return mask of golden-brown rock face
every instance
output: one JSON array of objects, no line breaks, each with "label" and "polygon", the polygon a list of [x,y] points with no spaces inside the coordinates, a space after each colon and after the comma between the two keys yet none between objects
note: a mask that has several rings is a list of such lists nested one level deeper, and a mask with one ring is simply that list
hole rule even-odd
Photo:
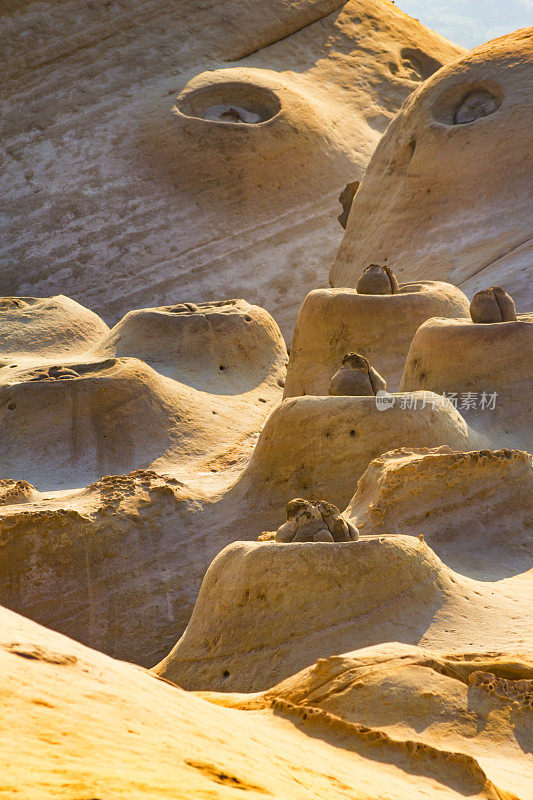
[{"label": "golden-brown rock face", "polygon": [[406,97],[438,68],[461,55],[465,51],[412,19],[387,0],[203,0],[181,0],[178,5],[161,0],[138,0],[106,6],[103,1],[45,5],[34,1],[2,4],[0,59],[5,66],[2,135],[6,156],[1,167],[2,195],[6,209],[1,292],[16,295],[51,295],[66,291],[113,324],[132,308],[168,306],[184,299],[195,302],[239,296],[269,309],[288,338],[299,306],[310,288],[327,283],[327,272],[343,232],[336,221],[338,192],[349,182],[360,179],[383,130]]},{"label": "golden-brown rock face", "polygon": [[318,661],[265,693],[251,696],[205,693],[201,697],[174,687],[133,665],[115,660],[0,608],[0,706],[0,757],[3,763],[2,794],[7,797],[23,794],[29,800],[46,798],[103,797],[110,793],[120,800],[179,797],[188,800],[244,796],[328,800],[373,800],[386,789],[389,800],[448,800],[459,797],[504,798],[526,797],[529,788],[527,749],[531,740],[528,692],[533,673],[531,659],[526,655],[510,658],[503,653],[434,652],[403,644],[386,644]]},{"label": "golden-brown rock face", "polygon": [[431,317],[467,318],[469,306],[467,298],[460,290],[450,284],[428,281],[401,284],[397,293],[375,294],[361,294],[353,289],[316,289],[308,294],[298,314],[290,356],[283,398],[305,395],[327,395],[331,377],[338,368],[345,354],[354,350],[366,358],[384,379],[390,390],[395,390],[399,385],[411,342],[420,325]]},{"label": "golden-brown rock face", "polygon": [[275,322],[265,310],[238,299],[198,303],[180,303],[163,307],[139,309],[128,312],[117,324],[100,344],[100,351],[115,355],[141,358],[164,375],[206,392],[231,395],[244,394],[259,386],[271,393],[282,381],[287,355],[285,345]]},{"label": "golden-brown rock face", "polygon": [[75,356],[90,351],[109,332],[109,328],[98,316],[71,299],[62,295],[48,298],[20,297],[0,297],[0,368],[9,361],[37,358],[37,359]]},{"label": "golden-brown rock face", "polygon": [[516,321],[478,324],[462,319],[430,319],[420,326],[413,339],[406,362],[399,391],[429,390],[447,396],[461,412],[471,426],[488,437],[486,441],[494,446],[498,443],[529,449],[533,446],[529,421],[530,397],[533,390],[533,321],[531,315],[520,315]]},{"label": "golden-brown rock face", "polygon": [[529,310],[532,298],[530,272],[531,255],[530,206],[529,202],[533,160],[524,155],[530,152],[530,111],[533,87],[532,30],[526,29],[480,46],[433,75],[407,101],[386,132],[374,154],[352,204],[346,232],[331,272],[331,284],[336,287],[355,286],[363,268],[372,262],[392,264],[400,281],[427,278],[453,282],[469,294],[497,283],[513,296],[520,312]]},{"label": "golden-brown rock face", "polygon": [[447,567],[427,544],[412,536],[397,535],[384,537],[375,536],[344,543],[317,542],[235,542],[220,553],[206,573],[190,623],[172,651],[155,669],[156,673],[187,689],[208,689],[216,691],[257,691],[267,688],[319,658],[356,649],[381,641],[403,641],[432,648],[508,650],[519,652],[528,648],[529,636],[526,619],[515,624],[525,588],[522,580],[496,592],[481,581],[461,576]]},{"label": "golden-brown rock face", "polygon": [[[66,298],[3,298],[0,304],[3,325],[0,340],[0,460],[1,598],[7,605],[102,650],[150,666],[167,653],[188,621],[204,571],[219,551],[234,539],[235,522],[243,513],[231,500],[224,513],[216,502],[243,470],[262,424],[281,399],[287,359],[285,345],[277,325],[266,311],[240,300],[180,304],[132,311],[110,331],[98,316]],[[216,530],[210,522],[198,527],[196,515],[208,510],[212,502],[218,509]],[[261,532],[261,512],[252,513],[249,539]],[[127,634],[124,626],[123,609],[133,607]],[[176,566],[160,571],[161,559]]]},{"label": "golden-brown rock face", "polygon": [[[528,154],[531,45],[526,31],[504,37],[468,53],[421,26],[388,0],[188,0],[21,2],[0,2],[2,81],[0,259],[0,541],[0,800],[260,800],[525,800],[531,796],[533,665],[531,557],[533,317],[526,303],[529,243],[524,210],[531,175]],[[337,222],[347,229],[327,286],[327,272],[343,235]]]},{"label": "golden-brown rock face", "polygon": [[328,395],[341,396],[374,396],[380,391],[386,390],[386,382],[382,377],[369,363],[367,359],[356,353],[349,353],[344,356],[341,366],[337,372],[332,376],[328,390]]},{"label": "golden-brown rock face", "polygon": [[470,314],[473,322],[478,323],[489,323],[514,321],[517,319],[515,305],[513,299],[500,287],[491,287],[490,289],[480,290],[475,294],[470,306]]},{"label": "golden-brown rock face", "polygon": [[[455,452],[445,446],[437,448],[404,448],[385,453],[371,462],[360,479],[345,514],[359,528],[362,535],[367,536],[407,533],[423,537],[441,558],[456,571],[478,579],[494,579],[527,571],[531,541],[531,531],[528,516],[529,499],[533,494],[533,463],[530,453],[510,449]],[[469,519],[468,530],[464,525],[465,516]]]}]

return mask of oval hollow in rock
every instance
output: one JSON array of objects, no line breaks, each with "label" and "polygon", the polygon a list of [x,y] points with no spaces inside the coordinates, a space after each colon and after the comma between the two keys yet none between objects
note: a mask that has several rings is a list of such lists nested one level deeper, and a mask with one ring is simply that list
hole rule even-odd
[{"label": "oval hollow in rock", "polygon": [[441,62],[419,49],[411,48],[403,48],[401,52],[401,65],[411,80],[423,81],[428,78],[443,66]]},{"label": "oval hollow in rock", "polygon": [[437,100],[433,107],[432,116],[438,122],[453,126],[459,126],[471,123],[481,118],[495,113],[501,105],[504,97],[502,87],[497,83],[490,80],[470,83],[463,82],[450,87],[443,92]]},{"label": "oval hollow in rock", "polygon": [[493,113],[497,110],[498,106],[497,100],[490,93],[485,90],[471,92],[466,96],[455,113],[454,121],[456,125],[470,123],[481,117],[487,116]]},{"label": "oval hollow in rock", "polygon": [[246,125],[262,123],[274,117],[281,109],[281,102],[275,93],[269,89],[243,81],[226,82],[201,87],[178,99],[176,108],[178,112],[185,116],[198,118],[217,123]]}]

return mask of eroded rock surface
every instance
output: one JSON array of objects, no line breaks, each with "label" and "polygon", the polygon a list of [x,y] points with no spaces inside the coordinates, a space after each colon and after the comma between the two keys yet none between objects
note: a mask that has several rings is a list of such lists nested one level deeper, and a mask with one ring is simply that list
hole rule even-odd
[{"label": "eroded rock surface", "polygon": [[[518,712],[506,701],[487,702],[484,689],[471,689],[467,698],[467,681],[477,671],[491,672],[500,687],[505,679],[522,683],[531,679],[531,660],[519,654],[444,655],[397,644],[384,645],[318,662],[266,694],[249,696],[206,693],[201,697],[168,684],[136,666],[112,659],[1,608],[0,757],[3,763],[2,790],[6,796],[20,794],[21,786],[29,800],[53,797],[102,797],[111,791],[118,800],[141,800],[149,790],[151,798],[163,800],[171,796],[194,800],[204,795],[222,799],[234,794],[307,800],[310,793],[319,800],[375,800],[377,784],[393,800],[449,799],[459,794],[489,798],[528,794],[528,710]],[[379,701],[384,691],[391,705]]]},{"label": "eroded rock surface", "polygon": [[524,160],[524,154],[530,151],[530,110],[533,84],[532,29],[524,29],[481,45],[434,74],[408,99],[379,142],[352,205],[346,231],[330,274],[332,287],[354,287],[364,267],[370,263],[392,263],[399,280],[432,279],[453,282],[469,295],[492,285],[502,286],[514,297],[519,312],[529,311],[533,297],[529,274],[532,255],[530,216],[531,159]]},{"label": "eroded rock surface", "polygon": [[[504,37],[466,55],[385,0],[245,0],[241,3],[43,3],[30,2],[2,6],[4,82],[4,286],[0,306],[0,603],[134,665],[120,663],[0,607],[0,749],[2,797],[220,797],[234,795],[351,800],[450,800],[461,796],[505,800],[529,797],[532,704],[530,526],[533,466],[527,451],[532,315],[516,313],[512,292],[523,309],[530,244],[525,226],[530,45],[527,31]],[[341,188],[345,236],[330,278],[339,288],[312,290],[299,313],[290,362],[278,321],[289,339],[295,312],[308,289],[323,285],[340,236],[335,200]],[[65,286],[114,325],[58,292]]]},{"label": "eroded rock surface", "polygon": [[455,287],[441,282],[421,281],[400,285],[398,293],[380,295],[360,294],[354,289],[314,289],[306,298],[298,314],[289,361],[284,397],[327,394],[331,377],[338,368],[345,354],[354,350],[366,358],[386,380],[390,391],[395,391],[399,385],[411,342],[420,325],[431,317],[467,318],[469,314],[469,302],[465,295]]},{"label": "eroded rock surface", "polygon": [[281,545],[274,542],[235,542],[220,553],[207,571],[188,628],[167,657],[153,670],[184,688],[220,691],[255,691],[266,689],[319,658],[374,644],[378,641],[399,640],[431,649],[524,649],[529,645],[528,621],[520,617],[525,588],[523,580],[496,592],[489,586],[450,571],[427,544],[411,536],[367,537],[347,543],[297,542]]},{"label": "eroded rock surface", "polygon": [[380,391],[386,390],[386,382],[383,378],[369,363],[367,359],[356,353],[348,353],[343,358],[341,368],[332,376],[328,390],[328,395],[343,396],[362,396],[375,395]]},{"label": "eroded rock surface", "polygon": [[67,291],[113,325],[132,308],[168,306],[184,299],[197,303],[229,296],[244,297],[272,312],[289,339],[297,309],[311,287],[327,284],[327,271],[340,241],[336,199],[347,182],[360,179],[381,134],[406,97],[430,74],[463,53],[463,49],[431,31],[386,0],[253,0],[181,1],[177,7],[161,0],[108,5],[69,0],[67,8],[32,1],[2,7],[0,21],[5,32],[1,46],[5,105],[1,129],[6,154],[1,170],[5,208],[2,293],[16,295],[49,295]]},{"label": "eroded rock surface", "polygon": [[275,540],[284,543],[301,541],[329,542],[337,542],[357,540],[358,536],[357,528],[343,518],[337,507],[323,500],[314,503],[301,498],[290,500],[286,507],[287,522],[279,527],[275,535]]},{"label": "eroded rock surface", "polygon": [[462,319],[430,319],[419,327],[412,341],[400,386],[400,391],[428,390],[446,396],[460,411],[471,427],[484,436],[486,446],[516,447],[530,450],[533,445],[529,421],[533,383],[533,316],[524,313],[515,321],[478,324]]},{"label": "eroded rock surface", "polygon": [[41,358],[60,356],[65,357],[74,356],[89,352],[109,331],[108,326],[94,313],[68,297],[60,296],[43,298],[29,297],[0,297],[0,368],[5,363],[33,357]]},{"label": "eroded rock surface", "polygon": [[474,323],[490,323],[514,321],[517,319],[515,305],[513,300],[501,287],[491,287],[490,289],[482,290],[475,294],[470,306],[470,312],[471,318]]},{"label": "eroded rock surface", "polygon": [[[529,554],[533,541],[530,520],[530,499],[533,495],[533,466],[531,454],[515,450],[493,450],[453,452],[447,447],[430,449],[401,449],[384,454],[372,461],[361,478],[345,513],[365,536],[407,534],[422,536],[442,559],[455,570],[475,578],[496,580],[528,571],[530,563]],[[465,529],[465,517],[469,522]]]}]

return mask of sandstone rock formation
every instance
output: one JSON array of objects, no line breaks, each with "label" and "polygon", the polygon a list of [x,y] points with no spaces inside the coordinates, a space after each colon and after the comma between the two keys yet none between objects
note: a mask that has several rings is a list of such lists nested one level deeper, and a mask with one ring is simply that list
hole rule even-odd
[{"label": "sandstone rock formation", "polygon": [[[191,411],[189,398],[184,391],[173,391],[163,383],[163,379],[145,364],[135,359],[108,359],[76,363],[67,371],[69,380],[62,380],[54,376],[54,369],[10,370],[9,376],[0,386],[0,406],[5,410],[1,467],[4,475],[24,476],[40,489],[70,488],[84,486],[105,474],[119,474],[153,462],[162,457],[181,442],[185,459],[187,446],[202,417],[207,423],[207,414],[201,412],[189,421]],[[61,376],[63,368],[56,367]]]},{"label": "sandstone rock formation", "polygon": [[235,296],[267,307],[289,337],[298,307],[311,287],[324,284],[342,232],[336,219],[338,193],[349,182],[360,178],[384,128],[407,96],[436,69],[465,52],[384,0],[265,0],[184,2],[172,7],[162,0],[109,5],[69,0],[68,9],[31,2],[2,6],[0,17],[4,33],[0,54],[5,67],[2,133],[6,156],[1,169],[6,216],[2,249],[3,294],[49,295],[66,290],[113,325],[130,309]]},{"label": "sandstone rock formation", "polygon": [[533,446],[529,416],[530,399],[533,388],[533,319],[531,315],[519,315],[517,321],[478,324],[462,319],[430,319],[419,327],[410,347],[399,391],[427,390],[446,395],[459,409],[471,427],[485,436],[485,441],[491,446],[515,447],[529,449]]},{"label": "sandstone rock formation", "polygon": [[[235,426],[231,411],[214,427],[209,413],[202,423],[201,407],[195,410],[195,424],[189,423],[190,405],[182,423],[169,433],[189,430],[189,437],[170,444],[166,458],[156,459],[151,469],[102,478],[84,489],[65,492],[35,491],[29,484],[22,501],[16,493],[0,510],[0,578],[2,602],[17,611],[110,654],[151,666],[168,652],[188,623],[205,570],[222,548],[239,538],[253,540],[264,530],[275,530],[284,521],[283,506],[295,496],[322,497],[344,509],[352,496],[357,481],[372,459],[391,446],[437,446],[445,443],[458,450],[469,448],[470,432],[456,409],[428,403],[424,409],[402,409],[400,405],[385,412],[378,411],[373,397],[324,397],[287,400],[267,420],[248,463],[232,438]],[[53,440],[43,424],[35,469],[43,481],[59,481],[60,469],[53,469],[57,453],[67,459],[68,441],[61,440],[63,449],[53,448],[51,459],[45,459],[45,445]],[[141,416],[135,429],[125,422],[130,444],[150,433],[147,444],[155,448],[158,442],[148,423],[162,436],[161,416],[146,410],[146,424]],[[143,447],[124,449],[120,433],[112,430],[108,450],[93,451],[121,458],[151,455]],[[25,461],[12,444],[6,454],[28,474],[32,463],[29,459],[31,439],[27,436]],[[148,388],[135,384],[131,402],[152,403]],[[90,449],[72,474],[83,480],[83,469],[97,470],[97,462],[90,462]],[[138,373],[157,376],[157,387],[165,380],[142,362],[127,358],[139,365]],[[77,384],[77,380],[50,382],[61,391]],[[63,486],[74,482],[64,463]],[[28,385],[39,389],[47,381]],[[241,423],[252,425],[251,415]],[[160,440],[160,450],[169,443]]]},{"label": "sandstone rock formation", "polygon": [[[6,316],[5,333],[0,345],[0,402],[5,430],[0,466],[3,476],[23,476],[39,489],[79,488],[107,474],[122,474],[138,468],[156,467],[161,472],[188,474],[193,463],[198,469],[234,450],[233,456],[246,454],[248,436],[254,435],[270,411],[279,401],[285,377],[286,351],[279,329],[268,313],[241,300],[189,306],[132,311],[111,330],[94,314],[66,298],[50,298],[23,305],[9,305],[0,315]],[[11,304],[27,301],[9,298]]]},{"label": "sandstone rock formation", "polygon": [[45,298],[23,297],[0,297],[0,368],[13,361],[35,357],[41,359],[74,356],[88,352],[109,332],[109,328],[97,315],[67,297],[61,296]]},{"label": "sandstone rock formation", "polygon": [[273,394],[278,399],[280,386],[283,382],[287,357],[285,344],[276,323],[265,310],[241,300],[229,300],[198,304],[184,303],[158,308],[139,309],[128,312],[117,324],[100,344],[99,351],[115,356],[131,356],[140,358],[162,374],[205,392],[221,395],[241,395],[257,390],[271,399]]},{"label": "sandstone rock formation", "polygon": [[[131,664],[118,662],[1,608],[0,757],[3,765],[2,793],[7,797],[22,793],[29,799],[112,796],[121,800],[177,797],[194,800],[200,797],[267,796],[306,800],[311,794],[319,800],[374,800],[377,783],[390,799],[441,800],[468,795],[487,799],[527,795],[528,706],[523,686],[531,682],[531,659],[526,656],[439,654],[392,643],[322,661],[264,695],[195,695],[172,686]],[[492,684],[478,679],[481,672],[491,677]],[[345,688],[342,695],[333,691],[336,684]],[[392,705],[381,703],[384,691]]]},{"label": "sandstone rock formation", "polygon": [[[0,419],[0,798],[260,798],[338,800],[524,800],[531,795],[530,758],[533,702],[531,535],[533,480],[530,422],[533,315],[528,310],[526,205],[529,174],[526,108],[530,95],[531,49],[528,31],[501,38],[466,55],[385,0],[255,0],[168,4],[160,1],[27,3],[1,4],[3,83],[0,254]],[[326,271],[341,239],[338,197],[345,234],[326,289]]]},{"label": "sandstone rock formation", "polygon": [[[10,298],[3,300],[4,337],[0,341],[0,455],[2,552],[0,564],[2,602],[105,651],[149,665],[161,658],[175,642],[175,631],[186,626],[204,571],[220,549],[233,540],[238,508],[230,509],[209,538],[193,517],[207,509],[242,471],[262,423],[281,398],[287,355],[280,331],[267,311],[238,300],[130,312],[111,332],[97,316],[65,297],[30,301]],[[124,625],[124,608],[137,608],[130,617],[130,635]],[[180,565],[178,572],[160,567],[167,559]],[[149,542],[157,542],[155,556],[145,537],[149,529]],[[256,529],[262,524],[255,514]]]},{"label": "sandstone rock formation", "polygon": [[483,44],[430,77],[407,101],[378,145],[352,205],[346,232],[331,272],[331,284],[337,287],[354,286],[362,270],[369,262],[392,263],[399,280],[429,279],[451,281],[471,296],[478,290],[498,283],[513,296],[520,311],[528,310],[533,299],[528,271],[531,263],[530,196],[531,174],[529,113],[533,80],[531,28]]},{"label": "sandstone rock formation", "polygon": [[398,388],[411,341],[419,326],[430,317],[467,317],[469,312],[468,300],[462,292],[448,283],[422,281],[417,283],[403,284],[399,289],[399,293],[383,295],[362,295],[351,289],[314,289],[306,298],[298,314],[291,351],[284,394],[284,398],[303,395],[326,395],[331,377],[346,353],[354,350],[363,355],[386,380],[390,390]]},{"label": "sandstone rock formation", "polygon": [[[16,610],[112,654],[150,666],[168,652],[188,622],[205,571],[220,550],[237,539],[254,540],[263,530],[275,530],[283,522],[282,507],[294,496],[327,498],[342,509],[350,501],[357,481],[373,459],[393,447],[437,447],[445,444],[458,451],[495,445],[507,430],[520,431],[519,366],[503,373],[500,360],[492,363],[492,371],[509,394],[492,428],[469,427],[453,405],[426,391],[388,396],[395,404],[382,412],[373,397],[304,397],[289,399],[273,410],[256,444],[255,435],[281,395],[286,357],[279,331],[267,313],[240,300],[206,304],[186,304],[131,312],[85,354],[86,342],[56,357],[32,343],[33,316],[26,310],[28,343],[20,339],[15,355],[6,349],[0,380],[3,449],[0,460],[4,476],[0,505],[2,601]],[[464,320],[464,327],[484,331],[522,330],[527,322],[477,326]],[[70,324],[81,331],[90,313],[80,307]],[[460,377],[467,361],[462,356],[450,369],[450,380]],[[401,294],[386,297],[354,296],[362,300],[395,301]],[[430,350],[444,354],[439,363],[447,363],[448,344]],[[444,288],[445,303],[454,303],[452,288]],[[501,353],[509,366],[512,350]],[[43,303],[34,304],[37,321]],[[101,478],[103,473],[132,473]],[[447,325],[446,319],[425,323]],[[459,308],[467,306],[459,294]]]},{"label": "sandstone rock formation", "polygon": [[86,488],[66,493],[40,493],[23,481],[7,481],[0,485],[0,526],[2,541],[0,576],[2,602],[14,610],[105,652],[149,667],[164,656],[176,641],[176,628],[182,630],[186,626],[205,567],[232,538],[219,521],[219,529],[205,518],[201,526],[194,517],[206,499],[200,488],[193,490],[174,478],[158,476],[154,471],[139,470],[127,475],[106,476]]},{"label": "sandstone rock formation", "polygon": [[358,536],[357,528],[343,518],[337,507],[323,500],[313,503],[301,498],[296,498],[288,502],[286,507],[287,521],[279,527],[275,535],[275,540],[279,542],[337,542],[357,540]]},{"label": "sandstone rock formation", "polygon": [[328,390],[328,395],[341,396],[345,395],[358,396],[374,396],[380,391],[386,391],[386,382],[383,378],[369,363],[366,358],[356,353],[348,353],[343,357],[340,369],[332,376]]},{"label": "sandstone rock formation", "polygon": [[[499,787],[496,797],[505,785],[512,792],[529,793],[529,779],[517,775],[516,752],[521,751],[527,773],[525,753],[531,739],[531,694],[533,686],[531,661],[528,656],[511,659],[503,653],[485,654],[428,652],[412,646],[397,643],[374,646],[343,655],[318,660],[315,664],[264,693],[250,698],[230,700],[228,705],[244,709],[273,708],[279,714],[307,727],[320,738],[328,728],[335,727],[346,736],[357,736],[361,744],[374,742],[379,749],[397,748],[398,756],[402,750],[415,774],[424,772],[423,764],[443,771],[456,791],[475,791],[489,776]],[[480,775],[481,764],[486,772]],[[515,748],[518,740],[524,744]]]},{"label": "sandstone rock formation", "polygon": [[470,306],[470,315],[474,323],[490,323],[514,321],[517,319],[514,301],[504,290],[499,287],[492,287],[489,289],[478,291],[474,296]]},{"label": "sandstone rock formation", "polygon": [[499,580],[509,575],[524,573],[529,569],[532,534],[529,518],[529,509],[533,495],[533,466],[531,454],[521,451],[505,450],[453,452],[447,447],[428,449],[401,449],[384,454],[373,460],[359,480],[356,491],[345,512],[365,536],[405,534],[422,535],[439,557],[455,570],[477,579]]},{"label": "sandstone rock formation", "polygon": [[349,543],[314,543],[237,542],[224,549],[207,570],[188,628],[167,657],[153,669],[159,675],[187,689],[208,689],[218,691],[255,691],[266,689],[317,659],[382,641],[399,640],[433,649],[526,651],[530,640],[528,621],[520,616],[526,594],[530,602],[531,590],[520,577],[493,585],[471,579],[451,571],[426,544],[411,536],[366,537]]},{"label": "sandstone rock formation", "polygon": [[399,401],[384,412],[376,408],[376,397],[302,397],[285,400],[270,416],[263,428],[252,456],[239,481],[239,487],[245,488],[251,503],[254,494],[257,512],[263,504],[266,522],[275,508],[296,496],[323,497],[341,508],[345,507],[353,493],[355,483],[375,456],[395,446],[432,447],[445,444],[457,450],[469,449],[475,441],[461,415],[449,404],[442,404],[440,397],[435,396],[432,404],[430,394],[426,392],[426,403],[415,408],[402,407]]}]

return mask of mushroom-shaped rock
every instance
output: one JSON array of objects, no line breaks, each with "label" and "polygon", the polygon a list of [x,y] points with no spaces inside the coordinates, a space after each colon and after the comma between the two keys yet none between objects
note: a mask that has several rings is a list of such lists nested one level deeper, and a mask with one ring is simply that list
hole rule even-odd
[{"label": "mushroom-shaped rock", "polygon": [[336,506],[323,500],[313,503],[299,497],[286,503],[287,521],[279,527],[275,535],[275,540],[282,543],[297,542],[345,542],[358,540],[358,530],[353,524],[345,520]]},{"label": "mushroom-shaped rock", "polygon": [[323,500],[317,502],[317,507],[328,529],[333,541],[339,542],[348,541],[356,541],[359,537],[359,533],[357,528],[350,522],[344,518],[336,506]]},{"label": "mushroom-shaped rock", "polygon": [[371,366],[366,358],[356,353],[349,353],[344,356],[341,368],[332,376],[328,390],[328,395],[345,396],[375,396],[379,390],[386,390],[386,382],[378,372]]},{"label": "mushroom-shaped rock", "polygon": [[[395,447],[432,447],[446,444],[456,450],[462,450],[472,446],[466,422],[452,404],[442,402],[443,398],[427,392],[414,394],[412,402],[405,404],[399,395],[392,395],[392,402],[385,412],[378,409],[375,396],[312,396],[287,399],[277,407],[264,425],[253,454],[239,482],[240,490],[254,498],[255,505],[261,504],[261,518],[258,533],[262,530],[275,530],[280,523],[279,508],[293,496],[325,497],[340,508],[344,508],[352,497],[355,484],[373,458]],[[257,487],[261,487],[260,496]]]},{"label": "mushroom-shaped rock", "polygon": [[360,294],[383,295],[399,293],[399,284],[391,268],[387,265],[370,264],[364,271],[357,283],[357,292]]},{"label": "mushroom-shaped rock", "polygon": [[[154,672],[188,690],[251,692],[269,688],[317,659],[371,645],[383,639],[417,644],[423,634],[425,646],[452,647],[457,651],[458,641],[472,647],[498,647],[493,637],[488,645],[486,628],[480,627],[480,618],[496,612],[515,630],[511,621],[516,615],[516,600],[495,599],[473,582],[449,571],[428,545],[411,536],[397,535],[367,538],[337,545],[294,543],[279,548],[270,542],[236,542],[222,550],[207,570],[187,629],[170,654],[154,668]],[[461,626],[449,626],[452,615],[456,620],[461,612]]]},{"label": "mushroom-shaped rock", "polygon": [[416,283],[401,284],[397,293],[383,295],[358,293],[354,288],[324,289],[314,290],[308,294],[298,314],[288,367],[284,394],[285,398],[304,395],[327,395],[331,378],[347,352],[356,351],[367,359],[380,374],[386,375],[389,390],[397,390],[412,339],[421,324],[431,317],[467,318],[469,311],[469,300],[458,287],[442,282],[421,281]]},{"label": "mushroom-shaped rock", "polygon": [[492,288],[478,291],[474,296],[470,306],[470,312],[471,318],[474,323],[482,323],[486,324],[493,323],[513,321],[517,320],[515,305],[511,296],[500,287],[490,287]]},{"label": "mushroom-shaped rock", "polygon": [[473,429],[489,437],[484,446],[530,449],[532,444],[526,401],[533,391],[533,316],[520,314],[518,320],[501,323],[476,324],[469,320],[436,318],[427,321],[418,329],[411,346],[399,391],[432,391],[450,398]]}]

